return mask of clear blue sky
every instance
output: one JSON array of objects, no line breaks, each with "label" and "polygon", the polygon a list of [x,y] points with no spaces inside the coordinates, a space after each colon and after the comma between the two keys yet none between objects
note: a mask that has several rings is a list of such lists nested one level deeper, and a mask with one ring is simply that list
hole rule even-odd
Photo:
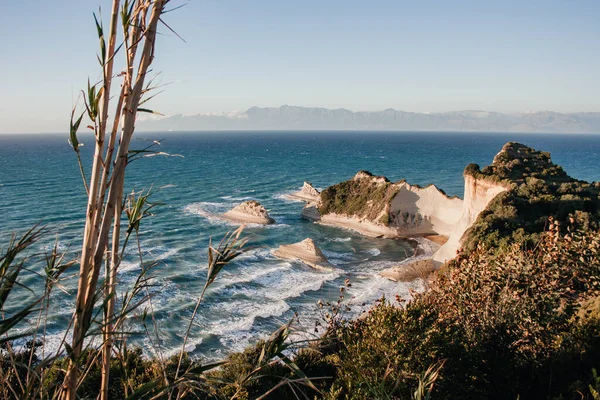
[{"label": "clear blue sky", "polygon": [[[267,1],[255,0],[172,0],[173,5],[187,3],[185,7],[166,15],[166,20],[188,43],[183,43],[163,27],[156,54],[155,70],[163,71],[162,83],[173,82],[152,104],[152,108],[167,114],[244,110],[251,106],[278,106],[284,104],[360,110],[396,109],[421,112],[481,109],[505,112],[552,110],[561,112],[582,111],[600,111],[600,0],[530,0],[510,1],[292,0]],[[96,60],[97,44],[92,14],[102,3],[106,26],[110,8],[107,0],[5,0],[0,15],[0,132],[56,132],[66,129],[72,101],[90,76],[93,81],[100,75]]]}]

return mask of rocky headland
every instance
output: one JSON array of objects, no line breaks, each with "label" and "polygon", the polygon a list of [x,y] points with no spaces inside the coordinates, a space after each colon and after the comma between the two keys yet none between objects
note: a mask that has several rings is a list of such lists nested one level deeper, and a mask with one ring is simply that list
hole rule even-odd
[{"label": "rocky headland", "polygon": [[267,210],[258,201],[251,200],[242,203],[220,216],[221,218],[232,222],[241,224],[250,223],[266,225],[275,223],[275,220],[270,217]]},{"label": "rocky headland", "polygon": [[[555,205],[558,200],[574,200],[562,205],[564,210],[577,206],[583,200],[582,195],[586,193],[591,196],[590,201],[597,200],[598,185],[588,184],[569,177],[560,167],[552,163],[549,153],[535,150],[519,143],[509,142],[503,146],[490,165],[480,170],[479,166],[472,164],[466,167],[464,173],[464,192],[463,199],[448,196],[434,185],[423,187],[412,185],[403,180],[394,183],[381,176],[375,176],[367,171],[360,171],[352,179],[329,187],[321,192],[318,201],[310,200],[301,212],[303,217],[319,223],[352,229],[367,236],[392,238],[403,237],[422,237],[432,240],[441,245],[428,259],[397,266],[382,275],[395,280],[402,280],[426,274],[455,258],[466,242],[473,247],[473,227],[479,227],[478,221],[497,211],[496,217],[502,216],[501,212],[507,213],[507,209],[495,210],[496,202],[508,200],[524,208],[523,199],[536,195],[534,199],[527,202],[531,207],[543,200]],[[521,216],[525,227],[539,222],[529,221],[535,214],[529,216],[525,214]]]},{"label": "rocky headland", "polygon": [[300,261],[305,264],[317,270],[331,270],[333,267],[311,238],[308,238],[300,242],[294,244],[282,245],[271,253],[277,257],[288,260]]},{"label": "rocky headland", "polygon": [[462,211],[462,200],[456,197],[450,197],[432,184],[424,188],[404,181],[393,183],[381,176],[375,176],[367,171],[360,171],[350,180],[327,188],[321,194],[321,201],[316,205],[307,205],[301,214],[307,218],[321,223],[349,228],[369,236],[378,237],[409,237],[431,235],[449,236]]}]

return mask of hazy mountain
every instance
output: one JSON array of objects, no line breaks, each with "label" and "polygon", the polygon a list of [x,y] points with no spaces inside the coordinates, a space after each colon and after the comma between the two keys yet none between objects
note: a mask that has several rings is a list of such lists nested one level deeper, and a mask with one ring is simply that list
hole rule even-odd
[{"label": "hazy mountain", "polygon": [[385,130],[418,131],[539,132],[561,132],[568,133],[587,132],[600,133],[600,112],[572,113],[566,114],[548,111],[531,113],[511,114],[473,110],[439,113],[421,113],[407,112],[391,109],[373,112],[355,112],[345,109],[336,109],[314,108],[285,105],[277,108],[272,107],[265,108],[253,107],[243,112],[217,113],[189,115],[181,115],[138,121],[138,130],[158,131],[243,130]]}]

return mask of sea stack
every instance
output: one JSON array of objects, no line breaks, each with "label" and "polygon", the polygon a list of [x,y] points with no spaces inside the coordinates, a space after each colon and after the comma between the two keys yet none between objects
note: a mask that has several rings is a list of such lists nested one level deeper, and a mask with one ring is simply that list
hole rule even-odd
[{"label": "sea stack", "polygon": [[380,276],[398,282],[408,282],[413,281],[418,278],[425,278],[436,270],[436,263],[430,259],[424,259],[407,263],[384,270],[380,272]]},{"label": "sea stack", "polygon": [[309,203],[318,203],[320,200],[320,192],[313,187],[311,183],[305,181],[301,190],[288,195],[286,196],[290,198],[296,200],[300,200]]},{"label": "sea stack", "polygon": [[308,238],[298,243],[286,245],[282,245],[271,253],[276,256],[283,259],[300,261],[313,268],[319,270],[331,270],[333,267],[328,261],[320,249],[316,245],[312,239]]},{"label": "sea stack", "polygon": [[238,223],[252,223],[266,225],[276,223],[268,214],[267,210],[257,201],[251,200],[242,203],[222,215],[224,219]]}]

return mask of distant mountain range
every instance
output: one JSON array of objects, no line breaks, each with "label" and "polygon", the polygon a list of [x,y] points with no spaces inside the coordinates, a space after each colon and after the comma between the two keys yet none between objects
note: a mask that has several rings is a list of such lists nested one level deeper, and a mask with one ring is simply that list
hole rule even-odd
[{"label": "distant mountain range", "polygon": [[210,113],[191,115],[178,115],[138,121],[138,131],[170,131],[237,130],[387,130],[410,131],[454,131],[499,132],[600,133],[600,112],[560,113],[549,111],[512,114],[473,110],[437,113],[423,113],[407,112],[390,109],[372,112],[355,112],[345,109],[332,109],[292,106],[270,107],[269,108],[252,107],[244,112]]}]

